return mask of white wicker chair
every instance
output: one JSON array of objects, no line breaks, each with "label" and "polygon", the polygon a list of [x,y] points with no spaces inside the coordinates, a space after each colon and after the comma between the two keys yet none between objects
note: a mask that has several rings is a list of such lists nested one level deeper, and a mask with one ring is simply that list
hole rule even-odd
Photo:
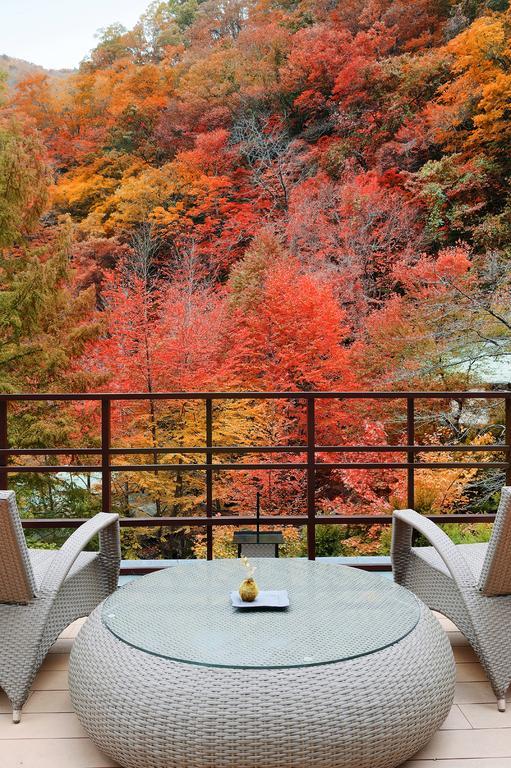
[{"label": "white wicker chair", "polygon": [[[15,495],[13,491],[0,491],[0,687],[4,690],[12,705],[14,722],[19,722],[22,708],[28,697],[31,684],[47,652],[64,628],[76,619],[87,615],[117,587],[120,555],[118,514],[101,513],[86,522],[71,535],[60,550],[31,550],[27,548],[16,504]],[[84,547],[98,533],[100,544],[100,552],[83,552]]]},{"label": "white wicker chair", "polygon": [[[392,562],[395,581],[411,590],[431,608],[449,617],[467,638],[478,656],[496,695],[499,711],[505,711],[507,690],[511,681],[511,487],[504,487],[489,544],[455,545],[434,522],[412,510],[394,511],[392,550]],[[432,546],[412,547],[412,534],[413,528],[424,535]]]}]

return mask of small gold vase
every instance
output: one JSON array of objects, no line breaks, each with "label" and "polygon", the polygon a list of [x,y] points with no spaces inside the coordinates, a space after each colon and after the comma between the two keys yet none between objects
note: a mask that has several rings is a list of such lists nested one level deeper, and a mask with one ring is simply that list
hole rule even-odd
[{"label": "small gold vase", "polygon": [[240,584],[239,591],[239,595],[242,601],[247,602],[253,602],[256,598],[259,593],[259,589],[254,579],[250,577],[246,579]]}]

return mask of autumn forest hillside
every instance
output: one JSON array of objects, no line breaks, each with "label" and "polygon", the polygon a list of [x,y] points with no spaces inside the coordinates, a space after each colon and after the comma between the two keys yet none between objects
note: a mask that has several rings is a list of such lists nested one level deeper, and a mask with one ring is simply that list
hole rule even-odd
[{"label": "autumn forest hillside", "polygon": [[57,70],[53,69],[49,70],[43,67],[21,59],[9,56],[5,54],[0,54],[0,72],[3,76],[8,87],[14,87],[21,81],[36,74],[53,78],[59,78],[66,77],[72,73],[72,70],[61,69]]},{"label": "autumn forest hillside", "polygon": [[[508,381],[507,362],[511,353],[510,266],[511,13],[505,0],[172,0],[152,3],[132,31],[115,25],[103,30],[97,46],[76,72],[58,80],[36,71],[4,91],[0,116],[0,235],[1,263],[0,386],[3,391],[97,391],[461,389]],[[216,410],[217,441],[274,444],[303,441],[304,418],[297,404],[248,403],[245,409],[229,400]],[[150,403],[114,413],[115,434],[120,445],[197,444],[203,433],[203,415],[197,408]],[[203,505],[201,477],[142,472],[120,477],[115,501],[124,514],[190,514]],[[333,470],[317,490],[317,505],[324,512],[388,511],[404,497],[402,472],[382,469],[372,473]],[[404,422],[393,406],[348,407],[333,402],[318,414],[318,443],[375,444],[402,440]],[[301,472],[248,473],[217,480],[216,511],[249,509],[258,488],[268,513],[298,512],[304,504]],[[95,444],[98,414],[84,406],[80,410],[16,412],[11,427],[14,441],[27,445]],[[423,442],[496,442],[502,414],[451,403],[426,408],[419,420]],[[501,477],[474,472],[425,472],[418,483],[419,503],[427,510],[461,509],[478,494],[490,508]],[[34,482],[25,476],[17,481],[27,503],[48,514],[49,502],[69,511],[57,479],[38,481],[40,502],[34,502]],[[342,547],[381,551],[379,529],[372,534],[345,531]],[[158,545],[168,552],[201,551],[200,537],[191,542],[177,532]],[[150,553],[155,537],[138,535],[128,542],[137,552]],[[67,489],[84,503],[82,490]]]}]

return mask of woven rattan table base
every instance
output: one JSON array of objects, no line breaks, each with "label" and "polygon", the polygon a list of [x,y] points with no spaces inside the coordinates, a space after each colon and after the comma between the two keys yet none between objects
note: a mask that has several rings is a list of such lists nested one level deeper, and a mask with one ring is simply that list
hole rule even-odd
[{"label": "woven rattan table base", "polygon": [[117,639],[101,622],[101,606],[91,616],[79,634],[71,654],[70,685],[72,701],[82,725],[99,748],[127,768],[390,768],[403,763],[426,743],[445,718],[453,701],[455,665],[447,637],[429,610],[422,605],[420,619],[415,629],[399,642],[383,650],[359,658],[313,667],[282,669],[233,669],[206,667],[172,661],[136,649]]}]

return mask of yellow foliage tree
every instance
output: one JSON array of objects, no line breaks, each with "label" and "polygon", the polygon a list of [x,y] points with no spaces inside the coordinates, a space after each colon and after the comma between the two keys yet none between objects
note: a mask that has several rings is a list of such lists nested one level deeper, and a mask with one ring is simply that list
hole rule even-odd
[{"label": "yellow foliage tree", "polygon": [[511,9],[504,12],[480,17],[448,44],[448,51],[453,55],[453,71],[455,75],[441,90],[440,105],[434,111],[439,138],[449,147],[455,149],[462,147],[467,150],[491,148],[493,152],[508,152],[511,135],[511,122],[509,118],[511,107]]}]

